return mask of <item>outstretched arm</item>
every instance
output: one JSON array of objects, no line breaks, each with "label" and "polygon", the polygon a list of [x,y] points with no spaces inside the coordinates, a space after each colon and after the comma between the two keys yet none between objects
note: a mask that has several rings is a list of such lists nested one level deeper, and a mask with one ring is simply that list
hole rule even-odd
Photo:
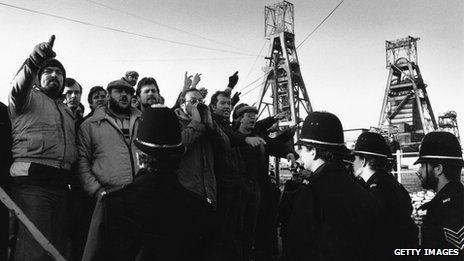
[{"label": "outstretched arm", "polygon": [[39,69],[42,65],[45,60],[53,58],[56,56],[55,52],[52,50],[55,38],[52,34],[48,42],[44,42],[39,44],[35,46],[33,51],[30,56],[23,64],[17,73],[11,84],[12,84],[12,89],[9,98],[10,110],[12,110],[16,113],[22,113],[26,108],[30,98],[30,93],[35,82],[37,78],[37,74]]}]

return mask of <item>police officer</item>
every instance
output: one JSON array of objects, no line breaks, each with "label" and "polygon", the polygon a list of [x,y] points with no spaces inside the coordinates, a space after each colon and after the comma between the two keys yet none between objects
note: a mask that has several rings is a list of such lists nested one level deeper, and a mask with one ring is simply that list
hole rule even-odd
[{"label": "police officer", "polygon": [[[431,189],[437,192],[434,198],[420,208],[428,211],[423,221],[422,232],[422,247],[428,249],[454,249],[452,253],[457,255],[442,256],[445,260],[450,260],[454,257],[458,260],[463,260],[464,254],[464,186],[460,181],[461,171],[464,164],[461,147],[458,140],[452,133],[438,131],[427,134],[422,141],[419,153],[419,158],[415,164],[421,163],[418,173],[422,186],[426,189]],[[423,256],[436,260],[439,256],[430,256]]]},{"label": "police officer", "polygon": [[411,216],[412,210],[412,206],[410,196],[403,186],[399,184],[390,172],[388,160],[391,156],[390,149],[382,135],[372,132],[364,132],[358,138],[353,153],[354,157],[353,168],[356,178],[360,179],[366,189],[371,192],[380,204],[384,212],[383,219],[386,228],[385,247],[386,255],[390,256],[390,260],[394,255],[394,249],[401,248],[417,248],[418,242],[418,230]]},{"label": "police officer", "polygon": [[298,144],[302,146],[301,158],[306,169],[313,173],[301,188],[295,202],[287,234],[287,248],[284,253],[286,260],[383,260],[382,254],[380,250],[383,235],[379,221],[380,212],[379,205],[373,196],[360,186],[356,182],[348,173],[343,164],[343,156],[349,152],[345,145],[342,124],[336,115],[326,112],[312,112],[305,119]]}]

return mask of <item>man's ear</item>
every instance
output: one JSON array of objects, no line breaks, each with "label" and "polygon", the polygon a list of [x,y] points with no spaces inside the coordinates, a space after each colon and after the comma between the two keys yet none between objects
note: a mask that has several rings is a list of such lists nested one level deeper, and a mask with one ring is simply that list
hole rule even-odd
[{"label": "man's ear", "polygon": [[438,164],[435,166],[433,166],[433,171],[435,176],[437,177],[443,174],[443,166],[442,164]]}]

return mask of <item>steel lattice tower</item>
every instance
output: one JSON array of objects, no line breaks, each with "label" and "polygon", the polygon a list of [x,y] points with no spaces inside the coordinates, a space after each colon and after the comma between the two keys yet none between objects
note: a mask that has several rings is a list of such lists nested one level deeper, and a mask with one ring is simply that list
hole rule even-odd
[{"label": "steel lattice tower", "polygon": [[389,72],[379,120],[379,127],[385,129],[393,127],[397,130],[397,138],[402,149],[408,151],[416,151],[424,135],[438,128],[437,124],[426,89],[427,85],[424,82],[417,61],[417,42],[420,38],[408,37],[392,41],[386,41],[386,67]]},{"label": "steel lattice tower", "polygon": [[[265,38],[270,40],[270,47],[269,56],[265,58],[269,60],[268,66],[265,69],[265,73],[264,82],[259,95],[258,106],[259,116],[266,112],[269,115],[274,115],[281,112],[287,112],[287,117],[283,120],[279,122],[279,127],[292,126],[298,125],[305,119],[300,117],[300,112],[306,112],[306,114],[312,111],[311,105],[301,72],[295,45],[294,24],[294,8],[293,4],[285,1],[265,6]],[[297,139],[300,131],[296,131]]]}]

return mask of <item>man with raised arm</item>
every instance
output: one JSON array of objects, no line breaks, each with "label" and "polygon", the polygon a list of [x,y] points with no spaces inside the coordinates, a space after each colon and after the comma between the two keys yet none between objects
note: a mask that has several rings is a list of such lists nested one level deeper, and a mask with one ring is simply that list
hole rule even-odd
[{"label": "man with raised arm", "polygon": [[[77,154],[75,142],[75,121],[74,116],[70,109],[59,100],[63,92],[66,72],[62,64],[54,58],[57,54],[52,50],[55,36],[51,36],[50,40],[36,45],[33,51],[23,64],[12,82],[12,90],[9,97],[9,111],[12,124],[13,147],[12,152],[14,161],[9,171],[13,180],[12,195],[15,202],[32,222],[61,254],[65,255],[66,239],[65,230],[66,218],[66,210],[68,203],[70,175],[71,165],[77,160]],[[15,254],[15,260],[49,260],[49,256],[24,226],[20,223],[19,228]]]}]

